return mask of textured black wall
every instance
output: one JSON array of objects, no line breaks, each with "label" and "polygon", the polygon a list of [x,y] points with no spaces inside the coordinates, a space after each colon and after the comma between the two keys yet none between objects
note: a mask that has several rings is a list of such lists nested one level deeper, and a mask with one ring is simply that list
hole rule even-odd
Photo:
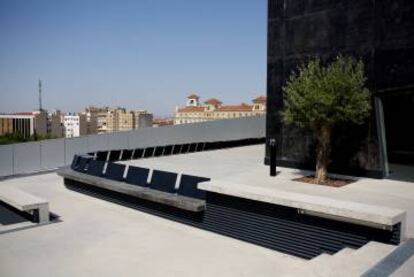
[{"label": "textured black wall", "polygon": [[[282,87],[290,74],[301,63],[312,57],[318,56],[327,63],[340,53],[360,58],[365,62],[368,85],[374,95],[378,95],[414,87],[414,63],[414,0],[360,0],[356,1],[334,0],[268,0],[268,69],[267,92],[268,98],[267,137],[276,137],[278,142],[278,164],[312,169],[314,162],[315,140],[309,132],[292,127],[286,127],[281,124],[279,113],[283,108],[283,100]],[[342,126],[335,129],[332,158],[330,171],[382,177],[383,171],[380,154],[374,104],[371,116],[363,126]],[[264,161],[268,161],[268,150]]]}]

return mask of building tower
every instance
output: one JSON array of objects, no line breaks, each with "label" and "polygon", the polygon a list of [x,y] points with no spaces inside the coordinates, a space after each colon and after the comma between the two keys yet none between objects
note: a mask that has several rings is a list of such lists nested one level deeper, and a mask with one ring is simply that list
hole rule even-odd
[{"label": "building tower", "polygon": [[200,106],[199,100],[199,96],[195,95],[197,94],[193,94],[187,97],[187,101],[186,106],[189,107],[196,107]]}]

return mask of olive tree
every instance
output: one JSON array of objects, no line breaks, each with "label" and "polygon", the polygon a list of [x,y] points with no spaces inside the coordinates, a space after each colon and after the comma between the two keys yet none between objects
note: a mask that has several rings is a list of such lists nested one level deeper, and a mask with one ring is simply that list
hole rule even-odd
[{"label": "olive tree", "polygon": [[362,61],[358,61],[351,57],[338,56],[333,62],[325,66],[322,63],[318,58],[311,60],[307,63],[299,66],[297,72],[292,73],[283,89],[284,97],[284,109],[282,113],[283,122],[287,124],[295,124],[301,127],[310,128],[314,132],[317,139],[316,160],[316,182],[321,183],[325,181],[327,177],[327,169],[330,159],[332,130],[334,126],[343,123],[349,123],[362,124],[365,120],[369,113],[370,108],[369,91],[365,86],[366,78],[364,74],[364,65]]}]

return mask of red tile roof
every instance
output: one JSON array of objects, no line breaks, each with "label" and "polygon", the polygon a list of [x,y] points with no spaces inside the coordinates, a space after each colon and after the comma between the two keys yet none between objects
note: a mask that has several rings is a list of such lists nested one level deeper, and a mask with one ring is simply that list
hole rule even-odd
[{"label": "red tile roof", "polygon": [[220,107],[217,109],[215,110],[218,112],[248,112],[253,110],[253,106],[252,105],[248,105],[244,103],[240,104],[242,105],[228,105]]},{"label": "red tile roof", "polygon": [[174,122],[173,119],[167,118],[156,118],[153,120],[153,124],[155,125],[162,126],[173,125]]},{"label": "red tile roof", "polygon": [[17,113],[13,113],[16,115],[33,115],[33,112],[15,112]]},{"label": "red tile roof", "polygon": [[189,99],[199,99],[199,96],[195,94],[192,94],[187,97]]},{"label": "red tile roof", "polygon": [[188,106],[190,107],[186,107],[179,109],[178,108],[178,112],[183,113],[187,113],[200,112],[204,112],[205,110],[205,108],[203,107],[198,107]]},{"label": "red tile roof", "polygon": [[205,102],[206,104],[215,105],[221,105],[222,103],[222,102],[215,98],[211,98],[206,101]]},{"label": "red tile roof", "polygon": [[266,103],[267,99],[265,96],[260,96],[252,100],[253,103]]}]

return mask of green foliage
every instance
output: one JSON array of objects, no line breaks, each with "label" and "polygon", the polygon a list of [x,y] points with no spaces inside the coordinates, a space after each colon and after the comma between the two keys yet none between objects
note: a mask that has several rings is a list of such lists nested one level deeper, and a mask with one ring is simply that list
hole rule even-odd
[{"label": "green foliage", "polygon": [[282,114],[283,121],[287,124],[291,124],[318,129],[322,126],[326,126],[331,127],[339,123],[350,122],[361,124],[368,115],[370,109],[369,92],[365,85],[366,79],[364,75],[364,66],[362,61],[357,61],[351,57],[338,56],[335,61],[326,67],[322,66],[320,59],[315,59],[299,67],[297,73],[291,75],[285,87],[283,87],[285,104],[285,108]]}]

